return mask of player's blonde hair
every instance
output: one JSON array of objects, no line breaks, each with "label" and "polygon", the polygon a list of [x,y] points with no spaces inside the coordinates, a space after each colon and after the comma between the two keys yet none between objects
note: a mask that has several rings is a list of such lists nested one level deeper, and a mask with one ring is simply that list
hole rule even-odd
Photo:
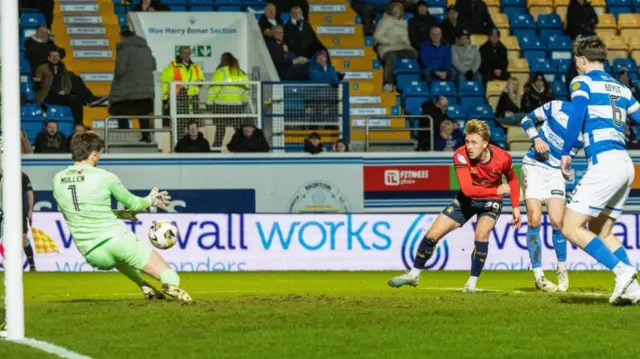
[{"label": "player's blonde hair", "polygon": [[484,141],[489,142],[491,137],[490,129],[487,123],[478,119],[474,119],[467,122],[465,126],[465,134],[478,134]]}]

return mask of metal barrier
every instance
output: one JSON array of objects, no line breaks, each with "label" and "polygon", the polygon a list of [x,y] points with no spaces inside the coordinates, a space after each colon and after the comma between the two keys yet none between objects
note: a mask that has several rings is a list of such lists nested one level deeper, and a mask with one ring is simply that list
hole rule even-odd
[{"label": "metal barrier", "polygon": [[151,121],[152,120],[163,120],[168,119],[173,125],[174,121],[171,116],[159,115],[150,115],[146,116],[109,116],[104,121],[104,131],[105,153],[108,153],[109,145],[109,133],[143,133],[147,132],[152,133],[169,133],[171,148],[173,149],[174,145],[174,141],[176,134],[172,128],[163,128],[165,127],[155,128],[150,124],[149,129],[109,129],[109,122],[112,120],[130,120],[134,119]]},{"label": "metal barrier", "polygon": [[[370,142],[369,138],[372,131],[377,132],[390,132],[413,131],[429,131],[430,137],[430,150],[433,151],[434,141],[434,122],[433,118],[429,115],[376,115],[365,118],[364,125],[364,129],[365,133],[364,138],[365,143],[364,148],[367,153],[370,149]],[[379,128],[377,127],[371,128],[369,124],[370,120],[377,119],[387,119],[389,118],[401,118],[408,119],[406,118],[415,119],[426,118],[430,120],[430,126],[427,128]]]}]

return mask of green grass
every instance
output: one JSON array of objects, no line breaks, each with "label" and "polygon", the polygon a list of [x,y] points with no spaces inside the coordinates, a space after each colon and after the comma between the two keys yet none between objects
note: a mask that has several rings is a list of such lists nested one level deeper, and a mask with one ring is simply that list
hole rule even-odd
[{"label": "green grass", "polygon": [[[571,293],[554,295],[534,292],[531,272],[484,272],[479,287],[501,291],[466,294],[446,289],[463,287],[468,272],[426,272],[418,288],[390,289],[385,282],[398,273],[364,272],[269,272],[264,273],[214,273],[182,274],[183,285],[197,301],[197,305],[187,306],[172,302],[145,302],[135,286],[117,273],[59,274],[25,273],[26,336],[53,343],[95,358],[137,359],[142,358],[306,358],[518,358],[638,358],[638,336],[640,332],[640,307],[612,307],[606,302],[613,285],[613,275],[608,272],[571,272]],[[19,345],[0,341],[0,358],[32,359],[47,358],[44,354]],[[596,291],[602,296],[584,295]],[[555,281],[555,274],[547,275]]]}]

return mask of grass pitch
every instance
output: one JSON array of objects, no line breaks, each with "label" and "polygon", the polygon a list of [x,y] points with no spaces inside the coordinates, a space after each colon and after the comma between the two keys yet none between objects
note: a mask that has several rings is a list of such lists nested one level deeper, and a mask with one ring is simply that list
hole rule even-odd
[{"label": "grass pitch", "polygon": [[[479,286],[490,291],[466,294],[450,288],[462,288],[469,272],[425,272],[418,288],[388,288],[385,282],[399,272],[275,272],[253,273],[182,273],[182,284],[197,301],[197,305],[187,306],[172,302],[149,302],[144,300],[135,286],[117,273],[25,273],[26,336],[52,343],[94,358],[136,359],[141,358],[306,358],[519,358],[634,358],[640,357],[640,307],[611,307],[607,300],[613,285],[613,275],[608,272],[570,272],[571,294],[546,294],[534,291],[532,272],[484,272],[479,282]],[[21,345],[0,341],[0,358],[31,359],[53,357]],[[548,278],[555,280],[555,274],[547,273]]]}]

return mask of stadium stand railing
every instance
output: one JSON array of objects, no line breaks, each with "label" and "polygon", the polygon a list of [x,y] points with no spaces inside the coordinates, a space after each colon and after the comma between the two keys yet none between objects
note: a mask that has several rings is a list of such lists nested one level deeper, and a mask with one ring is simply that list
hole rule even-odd
[{"label": "stadium stand railing", "polygon": [[131,120],[134,118],[140,121],[168,120],[171,124],[175,122],[170,116],[155,115],[149,116],[110,116],[105,119],[101,130],[105,144],[105,153],[109,153],[109,149],[115,147],[121,148],[130,146],[132,141],[126,141],[126,137],[133,133],[141,134],[146,133],[155,134],[155,138],[162,152],[172,152],[171,145],[176,142],[172,139],[175,135],[174,131],[168,127],[156,127],[150,124],[148,129],[139,128],[119,129],[117,126],[117,121],[122,119]]},{"label": "stadium stand railing", "polygon": [[[428,132],[430,137],[430,150],[433,150],[434,140],[434,127],[433,118],[429,115],[401,115],[389,116],[380,115],[376,116],[370,116],[364,119],[364,151],[369,152],[371,149],[371,136],[373,132],[410,132],[412,138],[417,137],[418,132]],[[395,119],[404,120],[408,125],[404,128],[397,128],[382,126],[371,126],[371,121],[390,121],[391,116]],[[429,127],[419,127],[419,119],[429,119]],[[409,142],[413,145],[414,141],[413,140]]]}]

